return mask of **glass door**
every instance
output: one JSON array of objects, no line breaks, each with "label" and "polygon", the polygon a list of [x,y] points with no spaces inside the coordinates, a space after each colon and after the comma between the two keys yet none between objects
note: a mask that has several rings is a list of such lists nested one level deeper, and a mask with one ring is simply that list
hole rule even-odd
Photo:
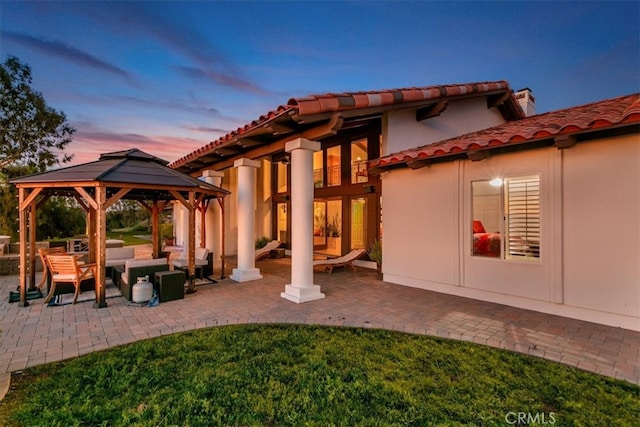
[{"label": "glass door", "polygon": [[367,244],[366,240],[367,236],[367,213],[366,198],[362,197],[363,198],[351,198],[351,230],[350,249],[367,249]]},{"label": "glass door", "polygon": [[342,237],[343,233],[342,222],[342,199],[316,199],[314,202],[314,251],[329,255],[338,256],[342,255]]}]

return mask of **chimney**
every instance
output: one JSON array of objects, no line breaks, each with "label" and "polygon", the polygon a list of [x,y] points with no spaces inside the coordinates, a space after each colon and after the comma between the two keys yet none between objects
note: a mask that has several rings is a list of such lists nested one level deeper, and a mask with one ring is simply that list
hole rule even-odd
[{"label": "chimney", "polygon": [[524,89],[518,90],[515,94],[516,99],[527,117],[530,116],[535,115],[535,99],[530,89],[525,87]]}]

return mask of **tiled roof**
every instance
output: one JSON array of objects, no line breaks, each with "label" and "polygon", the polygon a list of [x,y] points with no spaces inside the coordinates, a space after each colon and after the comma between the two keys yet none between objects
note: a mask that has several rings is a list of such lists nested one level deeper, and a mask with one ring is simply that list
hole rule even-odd
[{"label": "tiled roof", "polygon": [[389,168],[404,166],[411,162],[459,155],[477,150],[485,150],[530,142],[556,138],[565,135],[570,135],[620,126],[640,123],[640,94],[635,94],[601,101],[589,104],[532,116],[461,136],[388,155],[369,162],[370,172],[375,174]]},{"label": "tiled roof", "polygon": [[[252,136],[256,133],[264,134],[264,130],[269,128],[272,123],[283,122],[287,121],[287,126],[294,126],[298,123],[304,123],[309,116],[328,115],[338,112],[348,112],[356,116],[359,110],[368,111],[374,108],[392,109],[403,104],[435,102],[442,99],[496,93],[506,93],[511,92],[508,82],[504,81],[486,82],[435,86],[415,88],[393,89],[388,90],[317,95],[290,99],[287,104],[269,112],[261,116],[257,119],[182,157],[169,166],[173,168],[178,168],[201,157],[209,155],[216,149],[230,144],[245,136]],[[510,114],[515,117],[525,116],[512,94],[505,102],[510,110]]]},{"label": "tiled roof", "polygon": [[509,90],[509,84],[505,81],[476,83],[401,89],[336,94],[314,95],[303,98],[296,98],[289,100],[288,105],[297,108],[299,115],[305,115],[354,109],[398,104],[428,100],[434,100],[463,95],[484,93],[497,90]]}]

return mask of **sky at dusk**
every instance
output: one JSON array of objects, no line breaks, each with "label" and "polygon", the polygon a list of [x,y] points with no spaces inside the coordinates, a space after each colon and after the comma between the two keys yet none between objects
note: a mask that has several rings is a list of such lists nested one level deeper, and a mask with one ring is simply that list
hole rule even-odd
[{"label": "sky at dusk", "polygon": [[533,92],[540,113],[640,91],[640,2],[464,2],[386,1],[315,2],[301,1],[201,2],[15,2],[0,0],[0,54],[2,62],[11,54],[32,68],[34,89],[41,92],[50,106],[65,113],[68,121],[77,130],[67,151],[75,153],[74,163],[96,160],[100,153],[136,147],[171,162],[274,109],[291,98],[314,94],[386,89],[499,80],[507,80],[515,91],[528,86]]}]

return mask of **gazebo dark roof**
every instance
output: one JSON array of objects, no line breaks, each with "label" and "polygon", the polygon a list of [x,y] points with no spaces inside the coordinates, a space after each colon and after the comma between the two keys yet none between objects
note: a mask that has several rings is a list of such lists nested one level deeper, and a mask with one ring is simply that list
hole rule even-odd
[{"label": "gazebo dark roof", "polygon": [[[11,183],[24,185],[54,183],[68,183],[72,185],[81,183],[98,182],[105,184],[114,183],[118,188],[123,184],[134,187],[125,198],[143,198],[148,197],[160,200],[174,198],[163,190],[171,189],[186,190],[196,188],[210,196],[216,193],[223,196],[230,193],[226,190],[212,185],[170,168],[166,166],[168,162],[137,149],[128,150],[101,154],[99,160],[95,161],[13,179]],[[61,194],[65,192],[61,187],[54,187],[49,190]]]}]

